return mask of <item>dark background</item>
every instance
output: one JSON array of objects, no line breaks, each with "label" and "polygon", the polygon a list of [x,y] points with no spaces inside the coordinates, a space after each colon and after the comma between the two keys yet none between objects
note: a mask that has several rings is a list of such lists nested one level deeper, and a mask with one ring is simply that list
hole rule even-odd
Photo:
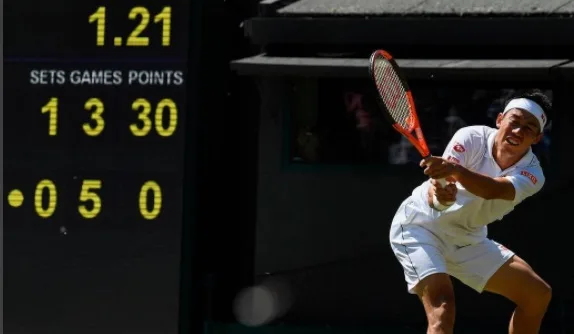
[{"label": "dark background", "polygon": [[[5,196],[13,187],[22,190],[25,197],[24,205],[16,210],[5,203],[5,332],[10,333],[185,333],[202,331],[204,319],[233,323],[232,302],[238,290],[252,282],[252,255],[254,235],[251,227],[234,223],[239,219],[249,219],[254,227],[258,112],[242,112],[257,109],[258,95],[254,84],[242,82],[228,67],[229,60],[251,54],[252,49],[242,30],[243,20],[256,14],[255,1],[203,2],[172,2],[172,47],[128,48],[109,45],[114,36],[125,37],[135,25],[127,20],[129,9],[136,5],[147,7],[152,15],[163,7],[162,3],[110,3],[94,1],[70,4],[15,2],[5,4],[6,27],[16,27],[5,41],[6,82],[14,82],[4,96],[13,95],[6,103],[6,131],[17,137],[6,145],[5,174]],[[156,69],[183,70],[185,74],[185,87],[32,87],[27,84],[29,68],[42,67],[69,69]],[[128,127],[137,115],[130,105],[135,97],[144,97],[153,102],[168,96],[178,104],[178,129],[173,137],[159,138],[152,133],[146,138],[133,138]],[[80,218],[77,210],[80,181],[86,178],[103,180],[101,195],[103,208],[98,218],[88,221]],[[50,220],[39,220],[31,205],[34,188],[40,179],[53,179],[58,191],[58,208]],[[143,220],[137,210],[139,189],[145,180],[155,180],[163,188],[162,215],[152,222]],[[82,106],[89,97],[100,97],[106,106],[106,128],[98,138],[89,138],[82,133],[81,125],[90,115]],[[60,97],[60,115],[74,108],[68,119],[60,117],[59,137],[47,138],[47,116],[39,111],[52,95]],[[95,48],[95,25],[88,24],[88,16],[100,5],[107,6],[108,24],[106,47]],[[159,27],[150,23],[148,30],[151,41],[159,42]]]},{"label": "dark background", "polygon": [[[317,96],[318,101],[328,101],[324,110],[319,107],[314,135],[319,143],[316,155],[292,157],[290,147],[298,144],[284,133],[294,132],[295,120],[276,112],[298,113],[300,104],[288,102],[297,100],[294,87],[305,79],[284,82],[272,79],[261,79],[265,87],[261,123],[255,267],[255,273],[259,283],[274,278],[288,285],[293,296],[293,303],[285,315],[276,322],[314,326],[363,326],[379,328],[423,328],[425,320],[419,300],[407,293],[402,271],[388,244],[388,231],[393,215],[400,204],[425,178],[417,164],[420,157],[414,148],[407,149],[409,160],[399,164],[390,163],[389,147],[399,142],[392,132],[369,138],[367,144],[375,144],[381,139],[380,150],[370,150],[374,145],[367,145],[354,117],[348,116],[344,99],[332,91],[328,99]],[[554,299],[545,322],[545,330],[549,333],[560,332],[567,321],[562,314],[571,312],[573,296],[559,256],[568,252],[566,235],[546,227],[547,221],[561,221],[556,208],[566,207],[569,200],[561,195],[572,188],[572,178],[560,177],[559,156],[563,155],[556,141],[560,131],[569,131],[573,123],[560,121],[564,115],[559,113],[548,132],[550,145],[535,147],[544,165],[547,182],[545,188],[525,204],[519,206],[502,220],[489,226],[489,236],[504,244],[529,262],[554,289]],[[466,330],[506,328],[513,305],[501,297],[485,293],[480,296],[455,280],[458,327]],[[463,87],[437,83],[433,85],[413,85],[413,96],[421,96],[420,107],[425,105],[423,97],[438,91],[462,92],[465,88],[476,91],[498,92],[509,85],[481,82]],[[441,154],[444,148],[448,123],[443,120],[444,113],[430,109],[432,115],[443,115],[428,127],[429,141],[435,154]],[[467,121],[481,119],[474,124],[493,125],[485,105],[483,110],[460,108],[460,116]],[[326,127],[336,127],[338,136],[321,129],[321,116],[329,115]],[[310,148],[301,148],[298,152],[309,152]],[[427,125],[432,116],[426,116]]]},{"label": "dark background", "polygon": [[[184,162],[188,108],[188,82],[194,82],[188,73],[190,35],[190,6],[188,1],[154,2],[59,1],[46,3],[34,1],[11,1],[5,4],[4,23],[8,32],[5,41],[4,135],[6,139],[4,162],[5,197],[13,189],[20,189],[24,196],[23,206],[15,208],[4,202],[4,329],[6,333],[176,333],[179,326],[182,223],[184,187]],[[148,136],[136,137],[128,129],[131,123],[140,124],[131,104],[138,98],[146,98],[153,107],[149,117],[155,124],[155,107],[162,98],[171,98],[177,106],[178,128],[171,137],[160,137],[153,126]],[[31,85],[29,72],[33,70],[65,70],[67,78],[72,70],[117,70],[125,72],[123,85],[55,84]],[[139,21],[128,20],[129,9],[136,6],[147,7],[153,20],[141,35],[150,37],[150,47],[114,47],[111,42],[114,36],[126,37]],[[182,71],[184,78],[184,85],[144,86],[127,84],[127,70]],[[83,218],[78,211],[82,181],[87,179],[100,180],[103,188],[95,191],[102,200],[100,215],[92,219]],[[140,213],[140,189],[148,181],[155,181],[161,189],[161,211],[155,219],[145,220]],[[82,124],[90,121],[90,112],[83,108],[89,98],[99,98],[104,105],[105,128],[99,136],[89,137],[82,129]],[[37,183],[45,179],[53,181],[57,192],[56,210],[50,218],[39,218],[34,208],[34,201],[41,201],[44,207],[48,207],[48,190],[44,191],[42,199],[34,199]],[[172,5],[172,35],[170,47],[160,47],[160,25],[154,24],[153,17],[165,5]],[[95,24],[88,24],[88,16],[101,5],[107,7],[106,46],[96,47]],[[57,136],[48,136],[48,114],[42,114],[41,109],[53,96],[59,99]],[[151,210],[153,197],[150,191],[145,201]],[[164,111],[164,127],[169,119],[167,107]]]},{"label": "dark background", "polygon": [[[386,164],[386,144],[398,138],[386,133],[383,140],[363,151],[361,144],[370,143],[353,131],[347,132],[350,142],[330,135],[330,158],[312,162],[313,150],[297,151],[298,122],[320,109],[323,126],[337,124],[354,130],[354,119],[329,117],[346,108],[344,92],[362,93],[366,78],[322,78],[297,74],[246,77],[228,69],[230,61],[264,52],[278,56],[360,57],[383,45],[399,58],[535,58],[568,59],[571,40],[565,25],[568,8],[554,14],[533,10],[524,21],[519,13],[488,14],[428,14],[437,20],[428,21],[421,12],[365,20],[356,12],[353,19],[343,12],[350,1],[341,1],[335,22],[329,13],[273,12],[291,1],[271,1],[259,7],[256,1],[194,2],[189,3],[189,22],[173,20],[172,48],[95,48],[95,28],[86,18],[103,2],[33,4],[26,2],[6,3],[6,26],[20,27],[6,38],[7,81],[16,83],[6,90],[6,122],[7,140],[5,166],[6,192],[18,187],[26,197],[23,208],[13,209],[5,201],[5,328],[7,333],[134,333],[200,332],[204,319],[212,323],[236,323],[232,304],[240,289],[270,277],[286,282],[293,296],[291,308],[269,325],[336,329],[374,327],[402,332],[424,328],[424,315],[418,301],[406,293],[401,269],[387,246],[388,221],[404,196],[423,179],[419,169],[410,164],[394,166]],[[545,225],[568,226],[558,208],[568,206],[572,182],[567,142],[573,121],[566,104],[574,83],[559,76],[543,82],[528,82],[528,71],[518,77],[492,76],[493,81],[464,80],[468,90],[543,87],[551,90],[558,110],[550,148],[547,185],[541,193],[490,229],[491,235],[528,260],[554,288],[554,298],[545,323],[546,333],[568,333],[574,298],[561,260],[567,252],[567,234]],[[186,70],[186,87],[145,88],[115,87],[34,87],[25,84],[28,67],[47,66],[52,60],[60,67],[100,67]],[[126,128],[136,114],[130,104],[139,95],[153,101],[169,96],[178,104],[181,126],[172,138],[133,138]],[[512,305],[498,296],[478,295],[457,283],[458,319],[459,328],[476,329],[478,320],[489,333],[506,326]],[[82,106],[89,97],[98,97],[114,111],[125,107],[126,114],[106,114],[106,132],[93,141],[78,130],[89,115]],[[77,207],[81,179],[103,179],[101,216],[92,220],[80,219]],[[31,204],[34,189],[39,179],[53,179],[58,189],[58,208],[52,219],[38,219]],[[40,114],[40,107],[57,94],[61,99],[61,111],[74,107],[79,112],[65,121],[79,126],[62,127],[59,139],[39,137],[47,131],[46,115]],[[162,215],[153,221],[143,220],[137,211],[139,187],[147,180],[156,180],[164,193]],[[445,82],[425,81],[413,85],[416,97],[436,90],[459,91],[467,72],[457,69],[442,72]],[[133,3],[108,4],[109,38],[127,35],[133,27],[126,16]],[[158,41],[159,25],[147,27],[152,41]],[[173,5],[173,17],[188,10],[179,2]],[[145,5],[153,16],[164,4]]]},{"label": "dark background", "polygon": [[[254,277],[262,284],[271,280],[283,282],[291,293],[277,296],[292,302],[284,314],[269,324],[298,327],[394,330],[398,333],[425,331],[425,316],[419,301],[407,293],[402,271],[388,245],[388,228],[398,205],[424,178],[416,163],[419,158],[415,150],[405,150],[409,161],[390,163],[391,149],[401,138],[379,122],[368,82],[368,73],[357,67],[357,61],[368,57],[372,50],[384,48],[405,64],[425,133],[435,154],[440,154],[457,125],[445,121],[454,107],[456,116],[468,124],[494,125],[493,115],[502,108],[500,99],[511,90],[539,88],[550,93],[554,105],[553,122],[546,141],[534,148],[543,164],[547,182],[542,191],[489,228],[489,236],[512,249],[529,263],[553,288],[553,300],[543,324],[543,333],[569,333],[572,329],[569,318],[573,311],[574,294],[561,258],[568,253],[567,224],[561,216],[561,209],[568,206],[573,179],[568,167],[571,162],[567,141],[573,122],[567,101],[574,86],[567,69],[526,64],[533,60],[555,61],[556,67],[572,60],[566,48],[572,45],[558,27],[572,26],[571,8],[557,4],[526,9],[519,2],[489,9],[463,2],[445,3],[445,9],[415,6],[403,12],[344,0],[332,2],[311,0],[270,2],[261,5],[259,15],[246,22],[245,32],[259,49],[260,58],[236,60],[231,66],[243,76],[244,83],[256,82],[260,98],[259,120],[256,239]],[[500,296],[485,293],[480,295],[455,280],[458,331],[504,333],[514,306]],[[350,106],[353,98],[361,100],[361,108]],[[492,65],[481,65],[480,60],[492,60]],[[550,228],[550,222],[556,222],[562,228]]]}]

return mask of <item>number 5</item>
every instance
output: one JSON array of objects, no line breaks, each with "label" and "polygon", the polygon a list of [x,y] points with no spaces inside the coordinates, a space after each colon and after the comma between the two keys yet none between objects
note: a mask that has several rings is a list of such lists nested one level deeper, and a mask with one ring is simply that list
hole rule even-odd
[{"label": "number 5", "polygon": [[85,204],[79,206],[78,209],[81,215],[85,218],[90,219],[96,217],[101,210],[102,204],[101,197],[94,191],[100,189],[102,184],[101,180],[84,180],[81,191],[80,196],[80,201],[83,202],[92,201],[92,209],[88,210]]}]

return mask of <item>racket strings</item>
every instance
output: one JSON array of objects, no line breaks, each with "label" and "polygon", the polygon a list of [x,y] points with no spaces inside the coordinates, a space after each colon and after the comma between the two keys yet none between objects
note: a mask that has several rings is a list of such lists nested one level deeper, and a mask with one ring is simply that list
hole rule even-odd
[{"label": "racket strings", "polygon": [[412,127],[410,115],[410,111],[407,94],[403,88],[400,78],[395,72],[392,66],[385,58],[382,57],[375,60],[374,67],[374,72],[377,85],[380,94],[388,112],[395,122],[402,126],[404,129],[408,130]]}]

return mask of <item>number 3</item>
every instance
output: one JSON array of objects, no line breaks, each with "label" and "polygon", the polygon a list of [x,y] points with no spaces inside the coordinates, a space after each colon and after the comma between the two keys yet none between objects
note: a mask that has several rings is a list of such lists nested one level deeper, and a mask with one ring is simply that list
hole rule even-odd
[{"label": "number 3", "polygon": [[83,128],[85,133],[90,136],[96,136],[100,134],[103,130],[105,125],[104,119],[102,117],[102,113],[104,112],[104,108],[103,104],[100,99],[96,98],[90,98],[85,104],[85,109],[88,111],[92,111],[91,115],[91,119],[96,122],[96,126],[92,127],[90,123],[84,123]]},{"label": "number 3", "polygon": [[83,204],[78,207],[79,213],[85,218],[90,219],[96,217],[100,212],[102,207],[102,203],[101,199],[95,190],[101,189],[102,184],[101,180],[84,180],[80,194],[80,201],[85,202],[92,201],[92,210],[87,209],[87,206]]},{"label": "number 3", "polygon": [[134,101],[132,105],[132,109],[136,111],[141,110],[141,111],[138,115],[138,119],[143,122],[143,126],[140,128],[135,124],[131,124],[130,128],[133,134],[138,137],[147,135],[151,129],[152,123],[148,115],[150,114],[151,110],[151,105],[146,99],[140,98]]}]

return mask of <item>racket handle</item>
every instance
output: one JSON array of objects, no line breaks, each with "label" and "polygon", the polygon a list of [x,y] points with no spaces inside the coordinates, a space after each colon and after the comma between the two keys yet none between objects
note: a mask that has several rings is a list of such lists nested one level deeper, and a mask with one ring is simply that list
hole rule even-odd
[{"label": "racket handle", "polygon": [[[442,211],[451,206],[455,202],[448,202],[444,205],[439,202],[436,196],[437,195],[433,195],[433,206],[436,210],[441,211]],[[440,187],[445,187],[448,183],[448,181],[447,180],[443,178],[444,179],[436,179],[436,181],[442,186]]]},{"label": "racket handle", "polygon": [[[451,206],[455,202],[447,202],[446,205],[441,204],[438,200],[436,196],[437,195],[433,195],[433,207],[438,211],[442,211]],[[436,180],[440,185],[441,187],[445,187],[448,183],[447,179],[442,178],[444,179],[436,179]],[[424,158],[425,160],[429,158],[431,156],[429,155]]]},{"label": "racket handle", "polygon": [[448,183],[448,181],[447,180],[443,178],[444,179],[436,179],[436,181],[442,186],[440,187],[445,187]]}]

